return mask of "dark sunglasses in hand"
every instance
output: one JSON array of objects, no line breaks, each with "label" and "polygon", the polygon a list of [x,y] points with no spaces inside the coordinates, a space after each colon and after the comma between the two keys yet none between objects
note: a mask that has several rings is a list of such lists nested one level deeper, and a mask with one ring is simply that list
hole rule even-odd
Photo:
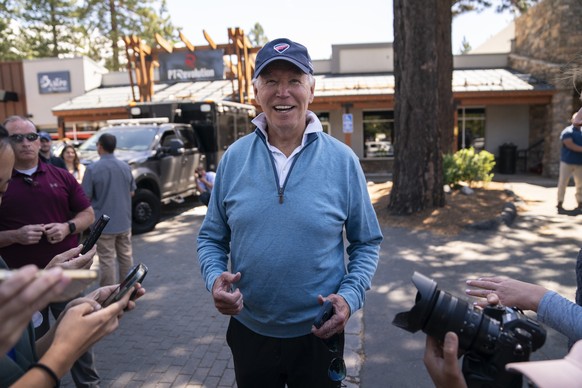
[{"label": "dark sunglasses in hand", "polygon": [[12,141],[16,143],[21,143],[23,142],[25,138],[30,142],[36,141],[39,137],[39,133],[30,133],[26,134],[17,134],[11,135],[9,136],[11,140]]},{"label": "dark sunglasses in hand", "polygon": [[[339,382],[345,379],[347,375],[346,365],[344,359],[341,357],[334,357],[331,362],[328,369],[328,376],[330,380],[335,382]],[[340,341],[340,334],[335,333],[332,337],[323,340],[327,346],[330,352],[335,353],[339,353]]]}]

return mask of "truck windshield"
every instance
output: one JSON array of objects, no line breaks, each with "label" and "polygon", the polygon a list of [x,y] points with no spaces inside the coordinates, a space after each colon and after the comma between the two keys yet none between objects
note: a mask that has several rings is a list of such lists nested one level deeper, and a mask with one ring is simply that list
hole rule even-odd
[{"label": "truck windshield", "polygon": [[99,131],[81,145],[79,150],[86,151],[95,151],[97,141],[103,133],[107,133],[115,135],[117,142],[116,149],[120,149],[136,151],[144,151],[150,149],[157,133],[157,128],[153,127],[145,127],[141,126],[137,127],[120,126],[118,127],[112,127],[103,129]]}]

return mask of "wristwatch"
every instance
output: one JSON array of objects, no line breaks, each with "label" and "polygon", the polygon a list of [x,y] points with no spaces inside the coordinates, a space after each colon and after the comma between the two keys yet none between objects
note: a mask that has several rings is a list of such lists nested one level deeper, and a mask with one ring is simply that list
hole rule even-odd
[{"label": "wristwatch", "polygon": [[76,231],[76,226],[74,222],[72,221],[68,221],[67,223],[69,227],[69,231],[71,235],[72,234]]}]

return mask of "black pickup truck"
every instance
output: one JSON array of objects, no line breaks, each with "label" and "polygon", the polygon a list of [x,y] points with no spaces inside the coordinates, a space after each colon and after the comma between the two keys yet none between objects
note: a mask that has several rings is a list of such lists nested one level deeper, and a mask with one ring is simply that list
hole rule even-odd
[{"label": "black pickup truck", "polygon": [[118,159],[126,161],[130,165],[137,187],[132,203],[132,233],[137,234],[147,232],[153,229],[160,219],[161,205],[173,201],[182,201],[184,197],[196,194],[195,169],[202,162],[193,128],[188,124],[169,123],[167,119],[157,118],[153,119],[108,120],[106,126],[102,128],[80,146],[78,152],[82,163],[87,165],[99,159],[96,149],[97,140],[102,133],[109,133],[115,135],[117,140],[115,155]]}]

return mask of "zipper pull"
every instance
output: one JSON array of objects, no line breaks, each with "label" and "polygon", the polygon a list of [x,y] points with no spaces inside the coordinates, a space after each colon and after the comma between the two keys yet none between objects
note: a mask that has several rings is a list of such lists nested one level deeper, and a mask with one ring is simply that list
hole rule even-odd
[{"label": "zipper pull", "polygon": [[283,202],[284,197],[282,188],[280,188],[279,191],[279,203],[282,204]]}]

